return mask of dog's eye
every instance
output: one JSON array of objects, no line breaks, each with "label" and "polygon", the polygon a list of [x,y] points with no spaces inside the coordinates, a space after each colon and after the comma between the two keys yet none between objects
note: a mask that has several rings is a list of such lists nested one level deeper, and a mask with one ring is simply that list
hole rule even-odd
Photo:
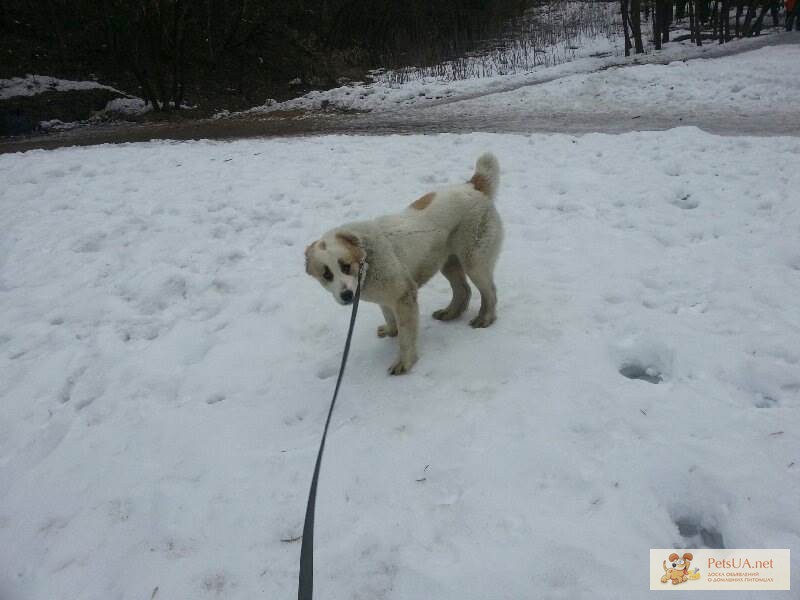
[{"label": "dog's eye", "polygon": [[349,275],[351,271],[351,265],[342,261],[339,262],[339,263],[342,273]]},{"label": "dog's eye", "polygon": [[333,274],[327,266],[326,265],[323,274],[323,278],[328,281],[332,281],[333,279]]}]

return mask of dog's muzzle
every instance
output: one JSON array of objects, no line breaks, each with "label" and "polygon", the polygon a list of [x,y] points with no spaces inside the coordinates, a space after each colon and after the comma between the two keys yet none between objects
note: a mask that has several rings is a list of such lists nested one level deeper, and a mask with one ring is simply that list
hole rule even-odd
[{"label": "dog's muzzle", "polygon": [[353,301],[354,295],[352,291],[350,290],[346,290],[342,292],[341,291],[340,296],[341,300],[346,304],[351,304]]}]

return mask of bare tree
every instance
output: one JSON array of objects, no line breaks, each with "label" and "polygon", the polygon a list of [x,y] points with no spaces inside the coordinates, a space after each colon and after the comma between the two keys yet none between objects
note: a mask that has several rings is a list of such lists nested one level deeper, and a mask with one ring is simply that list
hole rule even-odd
[{"label": "bare tree", "polygon": [[633,34],[635,50],[636,54],[640,54],[644,52],[644,47],[642,39],[641,24],[641,0],[630,0],[631,20],[631,29]]},{"label": "bare tree", "polygon": [[629,30],[630,25],[629,10],[629,4],[630,0],[621,0],[621,11],[625,43],[625,56],[630,56],[630,53],[632,46]]},{"label": "bare tree", "polygon": [[144,98],[156,110],[167,111],[180,106],[184,98],[186,61],[186,48],[188,16],[195,5],[191,0],[112,0],[107,3],[106,24],[111,47],[121,64],[133,74],[141,87]]}]

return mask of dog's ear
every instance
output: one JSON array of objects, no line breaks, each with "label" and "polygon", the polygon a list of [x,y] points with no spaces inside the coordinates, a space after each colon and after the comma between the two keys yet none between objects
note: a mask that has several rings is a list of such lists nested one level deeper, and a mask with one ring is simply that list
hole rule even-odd
[{"label": "dog's ear", "polygon": [[693,560],[693,554],[688,552],[686,553],[684,553],[682,558],[685,560],[689,560],[689,561]]},{"label": "dog's ear", "polygon": [[340,239],[344,243],[360,247],[361,241],[359,237],[355,233],[345,230],[337,232],[336,237]]},{"label": "dog's ear", "polygon": [[336,233],[336,238],[349,250],[351,257],[351,262],[356,262],[361,263],[364,259],[366,255],[361,239],[355,234],[349,231],[344,230]]},{"label": "dog's ear", "polygon": [[313,251],[317,241],[315,241],[306,247],[305,252],[305,269],[308,274],[312,274],[311,273],[309,265],[310,256]]},{"label": "dog's ear", "polygon": [[679,557],[679,555],[675,553],[673,553],[669,555],[669,561],[672,562],[678,559]]}]

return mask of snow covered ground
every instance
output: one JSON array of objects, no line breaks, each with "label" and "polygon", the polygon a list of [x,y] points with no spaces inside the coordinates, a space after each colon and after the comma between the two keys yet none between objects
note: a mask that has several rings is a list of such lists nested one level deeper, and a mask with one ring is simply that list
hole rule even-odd
[{"label": "snow covered ground", "polygon": [[0,99],[6,99],[21,96],[31,96],[46,92],[57,92],[92,89],[104,89],[127,95],[116,88],[101,84],[95,81],[77,81],[61,79],[48,76],[29,74],[24,77],[16,77],[8,79],[0,79]]},{"label": "snow covered ground", "polygon": [[[104,108],[93,115],[88,121],[97,120],[109,117],[127,117],[144,115],[152,110],[152,106],[140,98],[131,96],[120,90],[94,81],[77,81],[61,79],[48,76],[29,74],[24,77],[16,77],[8,79],[0,79],[0,100],[7,100],[13,98],[33,96],[47,92],[66,92],[84,90],[100,89],[112,91],[124,96],[108,101]],[[58,131],[71,129],[80,125],[80,122],[63,122],[57,118],[39,122],[40,128],[45,131]]]},{"label": "snow covered ground", "polygon": [[[254,114],[296,110],[315,111],[334,109],[346,111],[385,111],[428,106],[447,99],[457,99],[477,94],[489,93],[522,84],[534,82],[545,73],[549,76],[595,69],[622,60],[618,58],[591,58],[590,54],[603,54],[617,52],[620,47],[618,41],[603,38],[589,40],[579,50],[575,56],[559,65],[549,65],[523,73],[502,74],[455,80],[448,76],[439,77],[430,75],[415,77],[401,83],[392,82],[392,73],[380,75],[372,82],[357,82],[326,90],[316,90],[299,97],[282,102],[268,101],[262,106],[258,106],[244,112]],[[218,116],[228,116],[227,112]]]},{"label": "snow covered ground", "polygon": [[624,135],[464,135],[313,138],[104,146],[0,156],[0,315],[0,599],[9,600],[186,598],[273,599],[294,597],[300,532],[306,495],[349,316],[303,270],[303,246],[339,222],[397,210],[437,185],[466,180],[480,151],[495,151],[505,174],[497,203],[508,233],[497,271],[499,321],[479,332],[466,325],[477,304],[459,321],[444,325],[428,315],[448,301],[448,283],[438,277],[421,291],[420,361],[409,376],[388,377],[395,341],[375,337],[379,309],[363,305],[324,463],[317,509],[316,592],[324,598],[399,599],[644,598],[648,593],[648,548],[705,546],[791,548],[794,590],[800,589],[800,355],[799,138],[722,138],[686,128]]},{"label": "snow covered ground", "polygon": [[[785,106],[797,93],[797,56],[784,51],[786,46],[768,47],[765,54],[750,59],[760,64],[748,65],[744,73],[756,77],[752,80],[741,75],[741,70],[731,68],[736,62],[738,53],[772,43],[774,39],[792,40],[792,34],[766,34],[762,37],[736,40],[723,46],[710,42],[699,48],[688,40],[668,43],[663,50],[643,55],[624,56],[624,40],[613,37],[597,37],[581,40],[581,46],[573,50],[557,64],[544,64],[526,71],[455,80],[449,76],[435,77],[431,76],[415,77],[401,83],[394,83],[391,73],[380,76],[375,82],[367,83],[360,82],[322,91],[313,91],[303,96],[279,103],[272,101],[239,114],[255,114],[286,110],[317,111],[331,109],[350,111],[406,111],[410,108],[425,108],[476,97],[484,97],[505,91],[513,92],[521,88],[523,99],[527,89],[535,95],[542,84],[548,85],[559,101],[573,102],[591,100],[591,95],[604,93],[603,89],[598,90],[591,85],[617,73],[631,73],[632,81],[625,74],[608,89],[625,94],[618,102],[632,98],[638,101],[648,101],[655,76],[665,74],[662,69],[686,67],[686,71],[670,72],[663,81],[669,83],[676,99],[691,85],[703,86],[699,93],[711,102],[720,97],[725,103],[731,94],[749,96],[762,93],[761,109],[776,105]],[[717,58],[711,64],[718,64],[723,72],[712,72],[706,59]],[[726,63],[719,58],[735,52]],[[575,87],[581,92],[574,99]],[[762,65],[766,67],[766,73],[760,73]],[[217,116],[229,116],[226,111]]]},{"label": "snow covered ground", "polygon": [[652,111],[693,113],[724,112],[745,117],[757,113],[784,112],[795,108],[793,99],[800,97],[800,44],[764,47],[739,54],[710,59],[677,60],[666,64],[647,64],[604,69],[570,75],[537,85],[527,86],[508,92],[475,98],[439,108],[456,110],[461,115],[484,115],[488,112],[519,113],[526,114],[553,111],[591,111],[599,113],[610,113],[624,111]]},{"label": "snow covered ground", "polygon": [[[374,82],[356,82],[327,90],[316,90],[299,97],[282,102],[268,101],[265,105],[252,108],[245,113],[266,113],[283,110],[300,110],[315,111],[331,109],[350,111],[385,111],[427,106],[448,99],[457,99],[477,94],[489,93],[511,87],[536,82],[538,77],[589,71],[613,64],[624,63],[624,40],[604,37],[585,40],[579,49],[565,50],[561,45],[550,47],[541,53],[547,58],[547,63],[523,72],[502,73],[492,72],[494,63],[480,65],[480,57],[475,57],[476,64],[465,68],[477,71],[487,70],[489,74],[469,78],[455,79],[452,73],[457,67],[443,67],[444,74],[439,76],[423,74],[399,75],[392,71],[375,75]],[[400,83],[394,80],[406,76],[410,78]]]}]

